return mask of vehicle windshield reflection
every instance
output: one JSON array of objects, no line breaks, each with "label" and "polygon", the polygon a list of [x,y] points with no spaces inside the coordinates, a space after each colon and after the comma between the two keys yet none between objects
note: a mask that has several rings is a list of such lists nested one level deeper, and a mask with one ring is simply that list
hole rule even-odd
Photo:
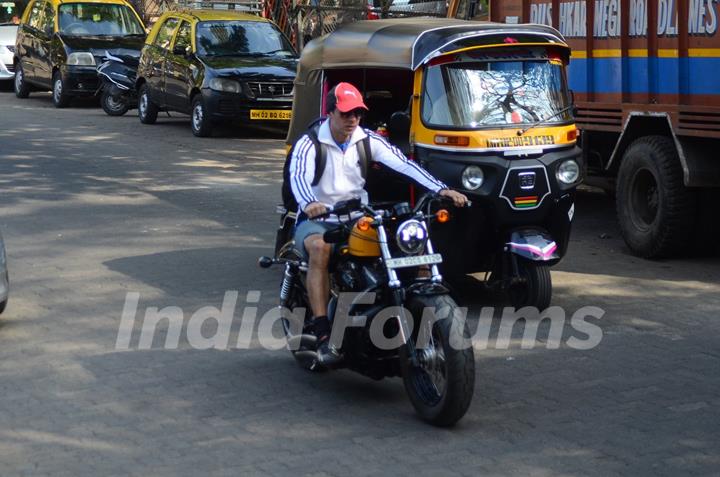
[{"label": "vehicle windshield reflection", "polygon": [[568,99],[563,81],[562,64],[546,60],[525,60],[521,61],[467,61],[442,64],[428,67],[422,114],[425,123],[443,127],[464,128],[478,128],[514,124],[531,124],[547,117],[557,117],[557,122],[571,120],[569,112],[561,113],[567,106]]},{"label": "vehicle windshield reflection", "polygon": [[60,32],[69,36],[117,36],[144,35],[144,29],[131,9],[124,5],[93,3],[69,3],[60,5],[58,21]]},{"label": "vehicle windshield reflection", "polygon": [[271,23],[254,21],[210,21],[198,23],[196,37],[199,56],[272,56],[276,55],[295,56],[293,49],[284,37]]}]

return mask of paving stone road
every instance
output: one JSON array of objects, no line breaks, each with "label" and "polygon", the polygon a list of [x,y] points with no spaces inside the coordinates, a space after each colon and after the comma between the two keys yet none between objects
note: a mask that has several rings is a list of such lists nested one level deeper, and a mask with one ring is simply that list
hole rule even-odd
[{"label": "paving stone road", "polygon": [[[586,305],[601,307],[606,314],[595,322],[604,334],[599,346],[587,351],[545,348],[521,349],[518,329],[508,350],[476,350],[476,397],[466,417],[453,429],[434,429],[417,420],[399,379],[376,382],[346,371],[313,376],[300,370],[286,351],[264,350],[254,337],[248,349],[193,349],[183,331],[178,349],[163,349],[168,326],[162,322],[151,349],[138,349],[141,319],[147,307],[179,306],[186,322],[202,306],[220,307],[226,290],[240,292],[230,344],[237,341],[240,316],[249,290],[260,290],[259,314],[273,306],[280,273],[256,268],[257,256],[271,253],[283,150],[282,135],[236,128],[208,140],[192,137],[187,118],[161,118],[156,126],[141,125],[133,113],[113,119],[89,103],[57,111],[46,94],[33,94],[25,101],[0,92],[0,227],[7,244],[12,286],[9,308],[0,318],[0,476],[60,476],[415,475],[419,476],[534,475],[720,475],[720,260],[716,256],[649,262],[631,257],[619,237],[611,203],[602,194],[584,192],[578,198],[574,233],[568,256],[554,271],[554,304],[571,313]],[[115,348],[126,293],[139,293],[138,316],[128,350]],[[469,283],[459,299],[474,312],[487,298]],[[566,323],[562,343],[577,333]]]}]

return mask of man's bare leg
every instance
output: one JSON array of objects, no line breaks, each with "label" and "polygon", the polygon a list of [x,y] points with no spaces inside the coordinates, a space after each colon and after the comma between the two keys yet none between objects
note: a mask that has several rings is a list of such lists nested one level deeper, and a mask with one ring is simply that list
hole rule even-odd
[{"label": "man's bare leg", "polygon": [[329,296],[329,275],[328,266],[330,258],[331,249],[331,245],[325,242],[321,234],[314,234],[305,239],[304,244],[309,256],[309,264],[307,276],[307,290],[311,308],[314,317],[323,316],[327,316],[327,311]]}]

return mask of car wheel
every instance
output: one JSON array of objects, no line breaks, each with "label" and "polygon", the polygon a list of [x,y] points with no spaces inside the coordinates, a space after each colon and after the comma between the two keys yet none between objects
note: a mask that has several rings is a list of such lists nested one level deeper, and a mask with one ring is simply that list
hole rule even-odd
[{"label": "car wheel", "polygon": [[211,135],[212,131],[212,124],[204,104],[204,102],[201,94],[198,94],[193,98],[191,116],[191,124],[193,135],[200,137],[207,137]]},{"label": "car wheel", "polygon": [[158,106],[150,100],[147,84],[143,84],[140,88],[139,92],[138,107],[138,116],[142,124],[153,124],[156,122],[159,110]]},{"label": "car wheel", "polygon": [[53,76],[53,82],[52,97],[53,103],[56,108],[62,108],[67,107],[70,101],[70,96],[66,92],[65,86],[62,80],[62,78],[59,72],[55,72]]},{"label": "car wheel", "polygon": [[29,96],[30,90],[28,85],[25,79],[24,73],[21,62],[17,62],[15,75],[14,82],[14,89],[16,97],[21,98],[26,98]]}]

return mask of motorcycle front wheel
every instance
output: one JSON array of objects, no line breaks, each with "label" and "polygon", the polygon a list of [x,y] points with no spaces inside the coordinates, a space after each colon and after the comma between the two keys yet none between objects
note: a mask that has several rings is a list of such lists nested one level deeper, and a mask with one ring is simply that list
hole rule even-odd
[{"label": "motorcycle front wheel", "polygon": [[103,89],[101,97],[101,105],[104,112],[111,116],[121,116],[127,113],[130,108],[128,102],[124,96],[119,97],[115,99],[108,89]]},{"label": "motorcycle front wheel", "polygon": [[[473,349],[468,340],[469,332],[463,318],[455,310],[459,307],[449,295],[413,296],[406,305],[415,320],[415,343],[421,335],[419,327],[426,327],[427,345],[422,349],[417,349],[418,367],[412,364],[407,348],[402,347],[400,355],[404,385],[409,398],[415,409],[422,419],[435,426],[446,427],[452,426],[465,415],[472,400],[475,380],[475,365]],[[434,308],[438,316],[445,316],[433,323],[420,323],[425,307]]]}]

